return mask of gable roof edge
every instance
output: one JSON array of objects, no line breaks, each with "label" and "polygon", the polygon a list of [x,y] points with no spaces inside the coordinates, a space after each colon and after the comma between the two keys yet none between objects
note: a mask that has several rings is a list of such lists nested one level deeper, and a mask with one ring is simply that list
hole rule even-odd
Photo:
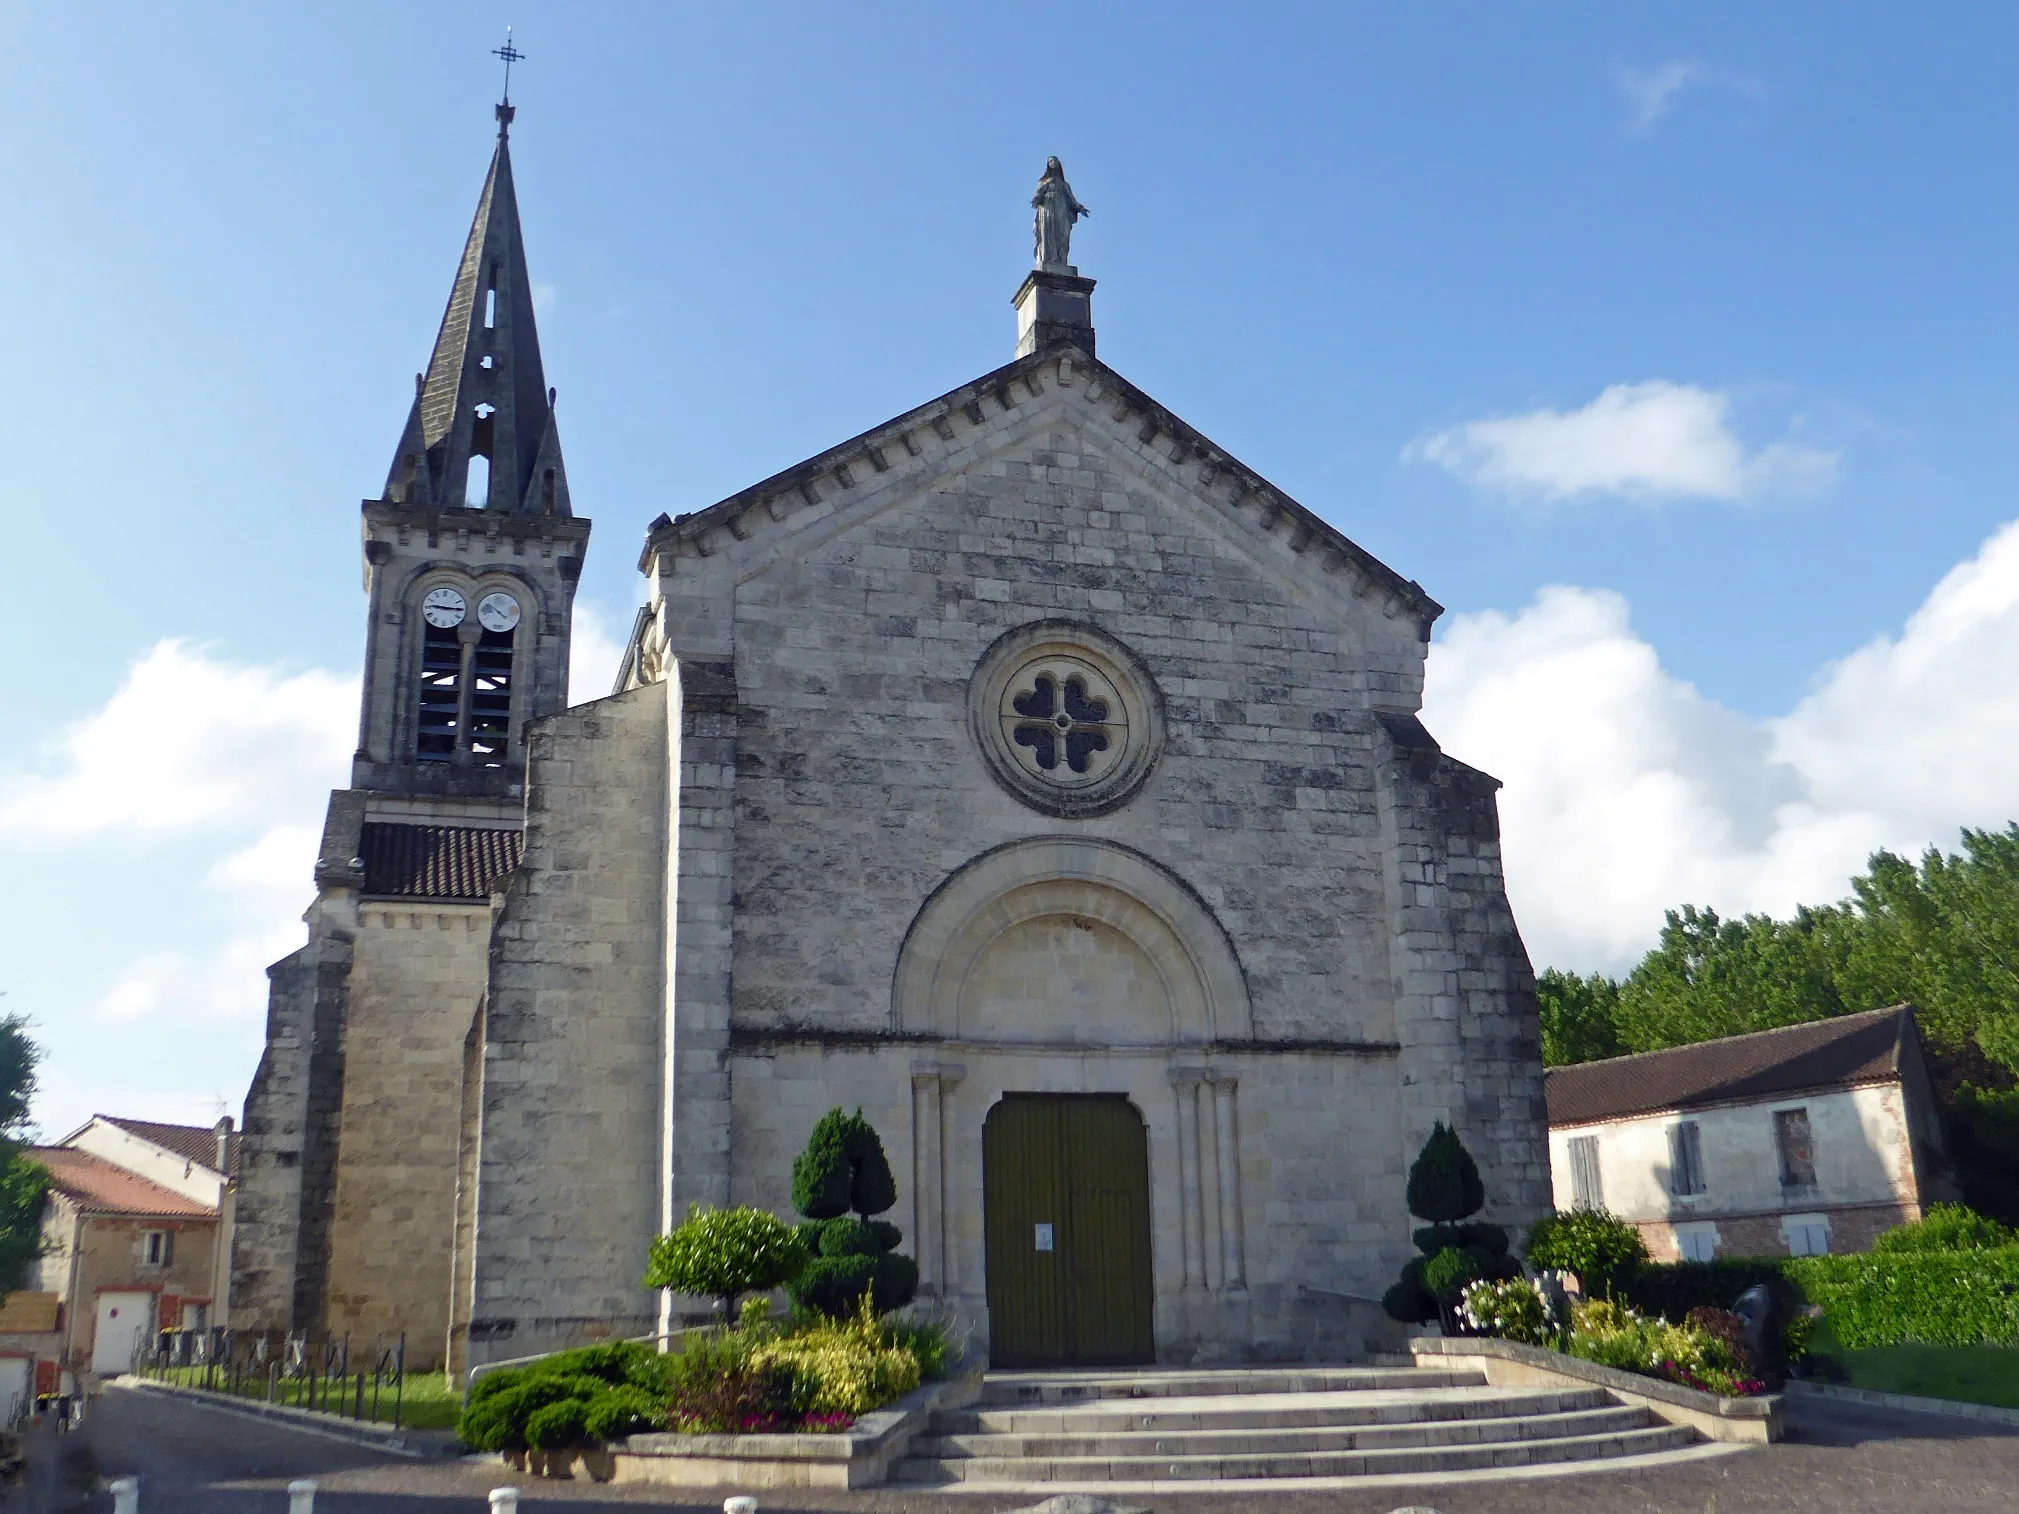
[{"label": "gable roof edge", "polygon": [[[881,443],[893,441],[916,456],[915,434],[930,428],[943,443],[953,441],[956,422],[976,429],[989,421],[982,402],[994,401],[1005,410],[1015,408],[1014,388],[1021,385],[1033,399],[1043,392],[1040,370],[1058,364],[1063,372],[1086,373],[1098,380],[1101,398],[1111,390],[1119,401],[1113,417],[1117,424],[1140,418],[1139,438],[1147,443],[1160,434],[1175,438],[1200,468],[1207,489],[1227,478],[1230,509],[1257,503],[1260,528],[1266,532],[1287,518],[1300,552],[1319,542],[1366,578],[1408,606],[1422,621],[1423,636],[1444,609],[1415,580],[1407,579],[1100,360],[1075,349],[1052,347],[1017,359],[699,510],[676,518],[662,514],[649,525],[637,567],[650,574],[653,559],[667,550],[713,556],[707,537],[719,528],[738,540],[786,520],[796,510],[831,502],[822,489],[848,494],[890,468]],[[854,468],[866,467],[865,479],[857,480]]]}]

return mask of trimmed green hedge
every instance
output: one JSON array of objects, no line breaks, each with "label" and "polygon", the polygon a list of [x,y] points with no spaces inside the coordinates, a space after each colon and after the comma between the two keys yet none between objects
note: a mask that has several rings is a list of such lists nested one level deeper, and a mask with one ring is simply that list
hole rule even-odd
[{"label": "trimmed green hedge", "polygon": [[1695,1306],[1731,1309],[1747,1287],[1764,1282],[1773,1293],[1783,1321],[1804,1303],[1821,1306],[1839,1343],[1848,1349],[1916,1344],[1948,1346],[2019,1345],[2019,1244],[1998,1248],[1942,1252],[1879,1252],[1794,1258],[1736,1258],[1649,1265],[1628,1284],[1627,1298],[1641,1312],[1679,1321]]},{"label": "trimmed green hedge", "polygon": [[1811,1304],[1820,1305],[1839,1343],[1847,1349],[1915,1344],[1958,1346],[2019,1344],[2019,1245],[1998,1248],[1952,1252],[1878,1253],[1792,1258],[1778,1264]]}]

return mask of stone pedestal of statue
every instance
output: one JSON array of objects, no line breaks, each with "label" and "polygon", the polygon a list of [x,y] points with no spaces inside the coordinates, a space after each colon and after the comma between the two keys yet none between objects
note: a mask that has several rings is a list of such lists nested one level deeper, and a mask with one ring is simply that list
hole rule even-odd
[{"label": "stone pedestal of statue", "polygon": [[1032,269],[1013,298],[1018,315],[1018,357],[1055,345],[1072,345],[1092,357],[1095,352],[1095,334],[1091,316],[1091,293],[1097,281],[1080,276],[1073,265],[1054,265]]}]

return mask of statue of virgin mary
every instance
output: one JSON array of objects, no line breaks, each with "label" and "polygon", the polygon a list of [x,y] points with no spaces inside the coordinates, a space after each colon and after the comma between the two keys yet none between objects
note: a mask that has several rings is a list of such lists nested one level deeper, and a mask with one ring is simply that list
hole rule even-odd
[{"label": "statue of virgin mary", "polygon": [[1036,211],[1034,223],[1034,261],[1039,268],[1062,269],[1070,267],[1070,242],[1072,229],[1077,219],[1091,213],[1074,196],[1058,157],[1050,156],[1031,203]]}]

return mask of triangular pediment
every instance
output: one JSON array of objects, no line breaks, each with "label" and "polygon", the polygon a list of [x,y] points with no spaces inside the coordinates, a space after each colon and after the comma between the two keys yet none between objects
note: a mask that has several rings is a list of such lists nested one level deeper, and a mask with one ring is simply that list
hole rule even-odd
[{"label": "triangular pediment", "polygon": [[730,557],[738,579],[755,576],[935,487],[949,475],[1024,445],[1063,420],[1099,451],[1155,484],[1166,498],[1181,496],[1217,521],[1220,539],[1304,598],[1363,606],[1371,599],[1391,618],[1415,618],[1423,636],[1442,608],[1416,583],[1403,577],[1105,364],[1072,347],[1055,347],[1029,355],[690,515],[657,518],[649,528],[639,568],[650,575],[665,556]]}]

